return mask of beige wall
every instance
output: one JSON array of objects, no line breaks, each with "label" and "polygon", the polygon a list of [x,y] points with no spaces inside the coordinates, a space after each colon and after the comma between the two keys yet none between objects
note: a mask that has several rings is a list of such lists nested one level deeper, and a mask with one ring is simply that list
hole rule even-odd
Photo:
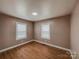
[{"label": "beige wall", "polygon": [[76,7],[74,10],[73,14],[72,12],[71,25],[71,50],[75,52],[79,52],[79,0],[78,1]]},{"label": "beige wall", "polygon": [[[35,39],[41,41],[53,44],[54,45],[60,46],[66,48],[70,48],[70,16],[65,16],[63,17],[59,17],[54,19],[50,19],[42,21],[36,22],[35,22],[34,26],[35,24]],[[43,22],[43,24],[46,23],[51,23],[50,28],[51,33],[50,31],[51,36],[50,40],[45,40],[41,39],[40,34],[41,33],[40,30],[40,26]]]},{"label": "beige wall", "polygon": [[[55,45],[60,46],[66,48],[70,48],[70,19],[69,21],[70,17],[71,16],[57,17],[59,18],[45,20],[36,22],[35,23],[21,19],[17,18],[2,14],[0,14],[0,49],[1,49],[11,46],[24,42],[30,40],[34,38],[37,40],[49,43]],[[16,31],[16,22],[21,22],[29,24],[28,25],[28,37],[27,35],[28,38],[24,40],[16,41],[16,35],[15,37]],[[47,23],[51,23],[50,27],[51,26],[50,30],[51,30],[50,34],[51,32],[51,39],[47,41],[42,39],[41,40],[40,33],[40,24],[44,23],[42,24]]]},{"label": "beige wall", "polygon": [[[33,39],[33,22],[22,20],[24,19],[20,19],[6,15],[2,14],[0,14],[0,49],[4,48],[15,45],[20,43],[25,42],[29,40]],[[16,22],[22,22],[27,24],[28,26],[28,30],[27,33],[28,31],[27,39],[16,41],[16,35],[15,37],[16,31]]]}]

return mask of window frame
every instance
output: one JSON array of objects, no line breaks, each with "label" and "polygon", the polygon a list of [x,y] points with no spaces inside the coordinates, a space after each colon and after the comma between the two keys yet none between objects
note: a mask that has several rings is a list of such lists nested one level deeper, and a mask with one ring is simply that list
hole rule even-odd
[{"label": "window frame", "polygon": [[[40,29],[41,33],[40,31],[40,35],[41,39],[48,40],[50,40],[51,37],[50,32],[50,23],[44,23],[46,24],[41,24]],[[42,26],[45,26],[43,25],[48,25],[49,26],[48,29],[49,27],[48,32],[48,38],[46,38],[41,35],[43,35],[43,31],[45,30],[42,30]]]},{"label": "window frame", "polygon": [[[16,40],[22,40],[27,39],[27,29],[27,24],[22,22],[16,22]],[[25,25],[26,29],[25,28],[26,34],[25,35],[26,37],[22,38],[17,38],[18,34],[17,36],[18,29],[17,31],[17,25],[20,24]]]}]

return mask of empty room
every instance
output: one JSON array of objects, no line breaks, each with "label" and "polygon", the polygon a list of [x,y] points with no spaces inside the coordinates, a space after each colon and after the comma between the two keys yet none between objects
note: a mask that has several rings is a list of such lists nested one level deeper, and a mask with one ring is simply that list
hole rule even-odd
[{"label": "empty room", "polygon": [[79,59],[79,0],[0,0],[0,59]]}]

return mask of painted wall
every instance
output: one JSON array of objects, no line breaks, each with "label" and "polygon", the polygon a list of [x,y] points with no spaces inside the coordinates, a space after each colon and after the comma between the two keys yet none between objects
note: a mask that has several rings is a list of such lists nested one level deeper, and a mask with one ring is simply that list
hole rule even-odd
[{"label": "painted wall", "polygon": [[[70,48],[70,16],[65,16],[63,17],[59,17],[54,19],[50,19],[42,21],[35,22],[34,26],[35,25],[35,27],[34,27],[35,29],[35,39],[41,41],[53,44],[54,45],[60,46],[66,48]],[[49,40],[47,40],[41,39],[40,34],[41,33],[40,26],[41,24],[45,24],[46,23],[51,23],[50,28],[50,34],[51,36]]]},{"label": "painted wall", "polygon": [[[22,20],[24,19],[20,19],[6,15],[2,14],[0,14],[0,49],[1,49],[11,46],[21,43],[25,42],[29,40],[33,39],[33,22]],[[28,27],[27,26],[28,30],[27,28],[28,31],[27,32],[28,36],[27,34],[27,39],[16,41],[16,22],[19,22],[26,23]]]},{"label": "painted wall", "polygon": [[[45,20],[36,22],[35,23],[21,19],[17,18],[2,14],[0,14],[0,28],[1,26],[0,31],[0,49],[1,49],[11,46],[24,42],[30,40],[34,38],[37,40],[49,43],[55,45],[60,46],[66,48],[70,48],[70,16],[59,17],[57,18]],[[16,41],[16,35],[15,37],[16,31],[16,22],[21,22],[29,24],[28,25],[28,37],[27,35],[28,38],[24,40]],[[47,41],[42,39],[41,40],[40,33],[41,33],[40,30],[40,24],[44,23],[42,24],[47,23],[51,23],[51,26],[50,24],[51,27],[50,29],[51,33],[50,31],[51,37],[51,39]]]},{"label": "painted wall", "polygon": [[79,0],[78,1],[76,7],[74,10],[72,14],[71,23],[71,50],[75,52],[79,52]]}]

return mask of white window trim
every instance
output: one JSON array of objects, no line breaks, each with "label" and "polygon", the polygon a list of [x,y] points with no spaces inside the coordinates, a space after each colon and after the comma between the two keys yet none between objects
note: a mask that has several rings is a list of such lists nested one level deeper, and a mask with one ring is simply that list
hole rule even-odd
[{"label": "white window trim", "polygon": [[26,25],[26,38],[23,38],[17,39],[17,27],[16,30],[16,40],[22,40],[27,39],[27,24],[22,22],[16,22],[16,26],[18,24],[22,24]]},{"label": "white window trim", "polygon": [[[45,23],[47,24],[41,24],[41,26],[40,27],[41,29],[40,29],[41,33],[40,35],[41,39],[48,40],[50,40],[50,23]],[[42,27],[44,25],[49,25],[49,38],[43,38],[42,35]]]}]

